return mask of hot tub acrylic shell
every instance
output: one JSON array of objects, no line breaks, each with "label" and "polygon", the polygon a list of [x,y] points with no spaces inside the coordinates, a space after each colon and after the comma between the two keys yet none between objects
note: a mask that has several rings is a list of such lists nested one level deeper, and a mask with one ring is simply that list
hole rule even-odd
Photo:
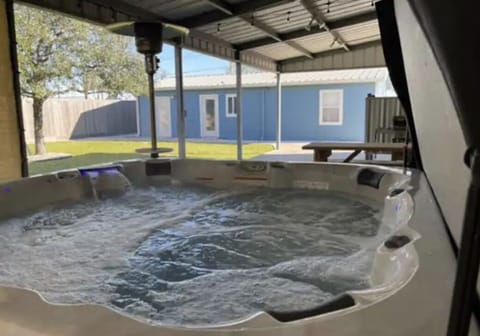
[{"label": "hot tub acrylic shell", "polygon": [[[453,281],[454,260],[437,210],[424,177],[418,172],[405,173],[396,169],[359,165],[343,164],[192,160],[150,160],[146,161],[127,161],[87,170],[71,170],[5,183],[0,186],[0,220],[37,211],[47,206],[79,201],[94,197],[94,186],[100,192],[123,190],[122,181],[109,171],[117,169],[135,186],[140,187],[170,183],[197,183],[225,188],[240,185],[274,188],[303,188],[339,191],[371,203],[383,204],[383,215],[380,230],[385,229],[405,240],[397,246],[381,244],[377,250],[370,279],[371,289],[347,292],[353,304],[321,310],[323,314],[307,314],[288,322],[281,322],[265,311],[220,325],[200,327],[179,327],[150,325],[103,306],[93,305],[54,305],[46,302],[34,290],[6,287],[0,287],[0,329],[3,335],[182,335],[228,335],[232,334],[253,335],[407,335],[439,335],[443,330],[448,312],[449,295]],[[421,211],[414,211],[414,202],[416,208],[423,206]],[[406,316],[411,323],[404,323]]]}]

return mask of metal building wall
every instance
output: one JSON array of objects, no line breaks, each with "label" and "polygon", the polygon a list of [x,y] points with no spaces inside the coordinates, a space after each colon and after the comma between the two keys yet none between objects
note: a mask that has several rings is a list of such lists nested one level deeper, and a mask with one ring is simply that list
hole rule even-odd
[{"label": "metal building wall", "polygon": [[[375,83],[344,83],[340,84],[329,84],[286,86],[282,86],[282,141],[363,141],[365,133],[365,112],[364,99],[369,94],[373,94],[375,90]],[[244,108],[243,135],[245,140],[256,141],[275,141],[275,112],[277,106],[275,88],[269,87],[249,87],[243,89],[242,103]],[[200,94],[217,95],[219,107],[219,139],[230,140],[236,139],[236,118],[225,117],[226,94],[235,93],[234,89],[222,89],[214,88],[202,90],[185,90],[185,108],[187,112],[186,123],[186,132],[187,138],[193,139],[201,137],[200,126]],[[343,90],[343,125],[319,125],[320,90],[339,89]],[[148,101],[146,97],[139,97],[139,114],[140,136],[149,137]],[[174,91],[159,91],[156,95],[171,97],[171,119],[172,137],[176,136],[175,126],[176,120],[176,101]]]},{"label": "metal building wall", "polygon": [[17,179],[22,176],[20,131],[18,125],[16,99],[15,101],[14,76],[12,65],[12,60],[8,24],[7,6],[12,4],[4,0],[0,0],[0,181]]},{"label": "metal building wall", "polygon": [[350,52],[345,52],[343,49],[339,49],[327,52],[323,52],[315,55],[313,59],[302,57],[289,59],[279,62],[280,72],[284,73],[295,72],[302,72],[326,70],[336,70],[349,69],[377,67],[381,67],[385,66],[385,62],[382,47],[380,41],[375,41],[353,47]]},{"label": "metal building wall", "polygon": [[396,97],[375,97],[371,96],[366,98],[366,134],[365,136],[366,142],[392,142],[393,134],[376,134],[376,130],[380,128],[392,128],[394,116],[404,115],[404,111],[399,99]]}]

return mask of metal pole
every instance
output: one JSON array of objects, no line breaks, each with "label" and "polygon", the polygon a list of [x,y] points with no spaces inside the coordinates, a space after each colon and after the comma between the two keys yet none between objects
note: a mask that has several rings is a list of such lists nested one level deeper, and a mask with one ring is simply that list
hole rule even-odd
[{"label": "metal pole", "polygon": [[281,74],[278,72],[276,76],[277,97],[277,101],[276,122],[276,149],[278,150],[280,149],[281,139],[281,111],[282,99],[281,94],[282,96],[281,79]]},{"label": "metal pole", "polygon": [[158,158],[157,147],[156,121],[155,108],[155,103],[154,80],[154,74],[156,70],[156,56],[152,54],[146,54],[145,59],[146,71],[148,75],[149,94],[150,106],[150,121],[151,143],[151,147],[152,151],[150,155],[153,158]]},{"label": "metal pole", "polygon": [[185,128],[185,119],[184,98],[183,75],[183,67],[182,48],[179,42],[175,46],[175,62],[176,84],[177,110],[177,135],[178,143],[179,159],[186,159],[186,148],[185,139],[186,135]]},{"label": "metal pole", "polygon": [[237,123],[237,160],[242,160],[243,155],[242,152],[243,133],[242,110],[242,98],[241,79],[242,75],[241,66],[241,62],[237,60],[236,67],[236,101]]}]

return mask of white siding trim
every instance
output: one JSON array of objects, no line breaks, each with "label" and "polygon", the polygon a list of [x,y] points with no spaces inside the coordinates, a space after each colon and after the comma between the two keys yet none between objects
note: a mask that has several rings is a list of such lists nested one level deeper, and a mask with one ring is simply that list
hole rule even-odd
[{"label": "white siding trim", "polygon": [[[229,111],[229,106],[228,102],[229,98],[236,98],[237,96],[237,95],[233,93],[234,94],[226,94],[225,97],[225,116],[228,118],[235,118],[238,116],[234,113],[229,113],[232,111]],[[235,108],[235,103],[233,106],[234,110]]]},{"label": "white siding trim", "polygon": [[[203,95],[199,95],[199,101],[200,107],[199,105],[200,125],[200,133],[202,138],[218,138],[220,133],[219,114],[219,103],[218,94],[205,94]],[[215,102],[215,118],[216,128],[215,132],[211,132],[211,135],[205,128],[204,118],[205,116],[205,101],[208,99],[213,99]]]},{"label": "white siding trim", "polygon": [[136,136],[140,136],[141,132],[140,125],[140,111],[139,102],[140,96],[137,96],[136,99],[136,127],[137,129]]},{"label": "white siding trim", "polygon": [[[344,100],[343,89],[328,89],[326,90],[320,90],[319,93],[319,125],[330,126],[338,126],[343,125],[343,120],[344,110],[343,106],[344,104]],[[323,108],[324,108],[322,103],[323,99],[323,95],[326,93],[335,93],[333,92],[341,94],[340,95],[339,116],[339,121],[337,122],[327,122],[323,121]]]}]

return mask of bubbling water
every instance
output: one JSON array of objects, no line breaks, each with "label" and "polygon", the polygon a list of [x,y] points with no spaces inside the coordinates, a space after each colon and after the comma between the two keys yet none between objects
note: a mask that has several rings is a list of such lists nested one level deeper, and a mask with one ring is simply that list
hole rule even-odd
[{"label": "bubbling water", "polygon": [[309,309],[345,291],[366,288],[375,250],[382,238],[378,236],[380,210],[335,192],[304,190],[255,189],[221,190],[205,187],[171,185],[157,188],[131,190],[122,197],[81,203],[61,208],[52,208],[30,216],[6,221],[0,224],[0,284],[34,289],[52,303],[94,303],[107,305],[153,323],[191,325],[221,323],[241,318],[259,311],[271,309],[279,311]]}]

